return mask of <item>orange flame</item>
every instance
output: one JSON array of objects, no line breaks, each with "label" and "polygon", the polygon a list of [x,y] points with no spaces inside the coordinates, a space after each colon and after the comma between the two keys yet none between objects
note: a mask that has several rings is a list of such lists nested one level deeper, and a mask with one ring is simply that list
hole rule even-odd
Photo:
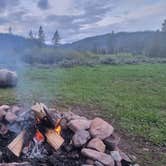
[{"label": "orange flame", "polygon": [[44,137],[40,131],[38,129],[35,135],[36,140],[39,142],[40,141],[44,141]]}]

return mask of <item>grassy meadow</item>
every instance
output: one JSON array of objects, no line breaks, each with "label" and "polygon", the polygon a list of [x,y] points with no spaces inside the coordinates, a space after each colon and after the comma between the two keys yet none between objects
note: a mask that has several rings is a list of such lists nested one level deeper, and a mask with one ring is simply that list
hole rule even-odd
[{"label": "grassy meadow", "polygon": [[115,66],[101,65],[93,67],[88,67],[60,68],[41,68],[29,67],[19,71],[19,79],[18,86],[14,89],[0,89],[0,104],[9,103],[23,103],[29,105],[36,101],[41,101],[48,104],[55,101],[71,104],[92,105],[101,108],[103,116],[104,116],[110,119],[115,119],[121,128],[137,136],[142,136],[147,140],[151,141],[156,144],[164,145],[166,142],[166,110],[166,64],[143,64],[141,65],[127,65]]}]

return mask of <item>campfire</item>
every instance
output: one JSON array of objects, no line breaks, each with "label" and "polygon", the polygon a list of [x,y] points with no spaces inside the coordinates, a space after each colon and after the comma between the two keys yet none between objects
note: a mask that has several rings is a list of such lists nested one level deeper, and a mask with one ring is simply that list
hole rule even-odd
[{"label": "campfire", "polygon": [[10,107],[6,105],[0,106],[0,158],[1,166],[8,163],[13,166],[20,165],[27,165],[25,166],[35,165],[72,166],[87,165],[104,166],[102,165],[111,166],[129,166],[135,164],[135,158],[131,155],[127,155],[119,149],[119,143],[120,139],[114,132],[114,128],[108,123],[102,119],[97,117],[92,120],[86,118],[75,114],[71,112],[65,112],[51,111],[42,103],[36,103],[30,110],[26,111],[17,106]]}]

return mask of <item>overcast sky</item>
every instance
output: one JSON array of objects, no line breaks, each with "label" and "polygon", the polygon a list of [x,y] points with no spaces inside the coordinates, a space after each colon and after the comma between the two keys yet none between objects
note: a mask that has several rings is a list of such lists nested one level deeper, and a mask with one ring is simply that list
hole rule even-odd
[{"label": "overcast sky", "polygon": [[47,37],[47,41],[51,39],[53,33],[58,29],[62,39],[62,42],[70,42],[90,36],[98,35],[108,33],[114,30],[115,32],[124,31],[155,30],[160,29],[162,21],[166,18],[166,0],[0,0],[0,32],[7,32],[9,26],[12,26],[13,30],[15,34],[26,36],[31,28],[36,35],[39,27],[42,24]]}]

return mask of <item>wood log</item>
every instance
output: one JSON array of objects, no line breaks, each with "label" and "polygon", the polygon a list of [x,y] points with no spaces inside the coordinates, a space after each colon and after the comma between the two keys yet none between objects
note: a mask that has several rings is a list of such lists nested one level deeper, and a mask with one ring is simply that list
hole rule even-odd
[{"label": "wood log", "polygon": [[11,143],[7,146],[10,151],[16,156],[19,157],[21,153],[23,147],[24,141],[25,130],[23,130]]},{"label": "wood log", "polygon": [[56,131],[51,129],[47,131],[45,135],[48,143],[56,150],[58,150],[64,142],[64,139],[59,135],[55,132]]}]

